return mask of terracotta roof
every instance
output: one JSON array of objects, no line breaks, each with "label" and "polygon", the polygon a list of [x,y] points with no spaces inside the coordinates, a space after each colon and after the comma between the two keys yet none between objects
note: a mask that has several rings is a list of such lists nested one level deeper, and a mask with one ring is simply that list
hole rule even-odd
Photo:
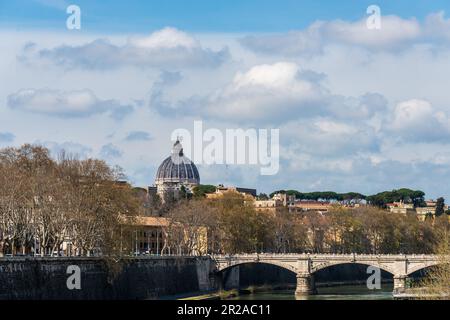
[{"label": "terracotta roof", "polygon": [[130,219],[134,219],[133,224],[136,225],[144,226],[165,227],[169,226],[169,219],[162,217],[139,216],[138,216],[136,217],[129,217]]}]

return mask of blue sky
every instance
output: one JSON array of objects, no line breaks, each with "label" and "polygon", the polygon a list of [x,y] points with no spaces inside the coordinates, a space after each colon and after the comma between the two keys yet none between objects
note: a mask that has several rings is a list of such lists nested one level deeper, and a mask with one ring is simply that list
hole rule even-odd
[{"label": "blue sky", "polygon": [[192,0],[160,0],[140,1],[136,0],[120,1],[102,1],[80,0],[76,1],[54,0],[0,0],[0,20],[3,25],[19,28],[44,28],[57,29],[64,25],[65,9],[68,4],[78,4],[82,9],[84,27],[83,32],[138,32],[159,29],[168,25],[189,31],[202,32],[281,32],[304,27],[316,20],[327,20],[342,19],[355,20],[364,16],[365,9],[372,4],[378,4],[382,9],[382,13],[388,15],[394,14],[403,18],[416,17],[422,20],[428,13],[444,10],[448,11],[450,7],[449,1],[443,0],[386,0],[382,1],[364,0],[323,0],[319,1],[305,0]]},{"label": "blue sky", "polygon": [[[202,120],[205,129],[214,128],[224,131],[229,128],[257,129],[276,128],[280,130],[280,171],[274,176],[261,176],[259,166],[243,165],[198,165],[202,182],[255,188],[266,193],[281,189],[295,189],[303,191],[332,190],[339,192],[354,191],[369,194],[405,187],[424,190],[431,199],[442,195],[450,199],[450,108],[449,74],[450,70],[450,1],[444,0],[335,1],[254,0],[74,1],[81,9],[81,30],[67,30],[66,25],[68,0],[0,1],[0,148],[28,143],[43,144],[55,154],[62,149],[83,157],[99,157],[111,164],[121,166],[132,183],[139,186],[152,185],[159,164],[170,154],[172,133],[178,129],[192,130],[194,121]],[[366,24],[366,8],[373,3],[381,8],[381,30],[370,30]]]}]

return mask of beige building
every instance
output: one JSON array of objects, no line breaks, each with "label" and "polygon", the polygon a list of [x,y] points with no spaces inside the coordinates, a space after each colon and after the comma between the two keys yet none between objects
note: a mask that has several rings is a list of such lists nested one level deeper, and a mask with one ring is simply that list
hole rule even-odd
[{"label": "beige building", "polygon": [[[416,208],[416,211],[417,217],[420,221],[424,221],[426,218],[430,216],[434,218],[436,212],[436,208],[437,202],[433,200],[427,200],[426,202],[425,200],[426,206],[427,207],[420,207]],[[449,207],[446,204],[444,207],[444,211],[447,211]]]},{"label": "beige building", "polygon": [[256,195],[256,191],[255,189],[251,189],[235,187],[226,187],[222,185],[220,185],[216,187],[216,191],[213,193],[206,194],[206,198],[209,199],[217,199],[223,197],[225,194],[230,193],[234,193],[243,196],[245,201],[252,201],[255,199]]},{"label": "beige building", "polygon": [[254,208],[258,211],[267,211],[274,212],[283,210],[286,207],[281,200],[275,199],[271,199],[269,200],[255,200],[253,203]]},{"label": "beige building", "polygon": [[391,203],[386,204],[390,212],[394,213],[403,214],[405,215],[409,213],[416,213],[415,208],[414,210],[414,205],[409,203],[405,203],[403,201]]},{"label": "beige building", "polygon": [[294,210],[298,212],[318,212],[323,213],[327,212],[332,208],[333,204],[329,202],[313,201],[297,201],[293,207]]},{"label": "beige building", "polygon": [[[405,203],[401,201],[387,204],[388,210],[393,213],[397,213],[406,215],[407,214],[415,214],[420,221],[424,221],[428,216],[435,216],[437,202],[433,200],[425,200],[426,206],[424,207],[420,207],[414,208],[414,205],[410,203]],[[448,210],[448,205],[444,206],[444,211]]]},{"label": "beige building", "polygon": [[431,215],[431,216],[435,217],[436,207],[417,207],[416,210],[417,218],[421,221],[425,221],[426,218]]},{"label": "beige building", "polygon": [[[207,253],[208,249],[208,231],[206,227],[196,227],[194,231],[188,226],[184,226],[178,223],[172,223],[171,219],[163,217],[137,216],[139,217],[129,217],[124,224],[121,247],[123,252],[137,255],[156,254],[154,255],[175,254],[190,254],[203,255]],[[177,252],[181,249],[177,247],[176,243],[188,244],[192,252],[188,253],[187,248],[182,248],[181,252]]]},{"label": "beige building", "polygon": [[281,193],[280,193],[273,195],[272,199],[266,200],[254,200],[253,205],[257,211],[268,211],[273,212],[280,211],[286,208],[289,208],[295,204],[295,196],[293,195],[289,195]]},{"label": "beige building", "polygon": [[139,216],[137,217],[127,218],[127,222],[124,222],[121,247],[123,251],[132,253],[136,255],[145,254],[161,254],[167,245],[167,228],[169,227],[170,223],[169,219],[162,217]]},{"label": "beige building", "polygon": [[296,201],[295,195],[288,195],[284,193],[277,193],[271,198],[274,200],[276,200],[281,201],[283,206],[287,207],[295,205]]}]

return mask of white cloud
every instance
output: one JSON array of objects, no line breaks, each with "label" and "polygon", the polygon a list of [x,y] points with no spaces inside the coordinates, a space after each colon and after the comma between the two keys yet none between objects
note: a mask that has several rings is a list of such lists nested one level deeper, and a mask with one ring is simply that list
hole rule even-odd
[{"label": "white cloud", "polygon": [[300,66],[292,63],[281,62],[270,65],[259,65],[253,67],[245,73],[238,73],[230,85],[220,92],[211,96],[205,111],[211,116],[246,120],[269,120],[273,121],[303,114],[318,114],[323,108],[322,103],[327,92],[319,83],[302,78]]},{"label": "white cloud", "polygon": [[170,27],[168,27],[161,30],[155,32],[146,37],[134,38],[130,39],[130,44],[137,47],[156,50],[161,49],[167,49],[184,48],[192,50],[196,49],[201,47],[200,43],[188,34],[184,32]]},{"label": "white cloud", "polygon": [[277,122],[301,115],[318,115],[326,106],[323,101],[328,97],[328,92],[320,83],[321,76],[312,77],[312,72],[303,72],[297,64],[285,62],[279,62],[274,64],[257,65],[244,72],[238,72],[232,81],[222,88],[203,97],[193,96],[183,101],[173,102],[162,100],[162,95],[158,90],[158,95],[154,96],[150,105],[155,108],[163,114],[167,114],[171,116],[188,114],[218,119],[225,119],[242,122],[246,121],[257,122]]},{"label": "white cloud", "polygon": [[85,117],[96,114],[109,112],[113,118],[120,119],[132,111],[132,106],[122,105],[118,102],[114,100],[100,100],[92,91],[87,89],[71,91],[62,91],[51,89],[22,89],[15,93],[9,95],[7,101],[9,107],[13,109],[36,113],[62,117]]},{"label": "white cloud", "polygon": [[305,29],[293,31],[286,33],[257,36],[248,36],[240,39],[241,44],[247,48],[258,53],[279,54],[291,56],[300,55],[312,56],[324,52],[324,48],[331,45],[353,46],[375,51],[395,51],[405,49],[417,44],[431,43],[438,45],[443,44],[435,40],[446,40],[448,46],[450,39],[450,20],[446,20],[443,12],[428,15],[425,22],[421,23],[414,18],[404,19],[394,15],[381,16],[381,29],[368,29],[366,23],[366,18],[353,22],[341,20],[327,21],[316,21]]},{"label": "white cloud", "polygon": [[442,12],[433,13],[427,16],[425,23],[426,36],[434,40],[439,40],[450,41],[450,19],[445,19],[445,12],[441,11]]},{"label": "white cloud", "polygon": [[388,125],[388,130],[397,134],[404,139],[421,142],[422,141],[432,141],[447,140],[450,136],[450,118],[444,112],[436,110],[428,101],[416,99],[405,101],[397,104],[394,110],[392,118]]},{"label": "white cloud", "polygon": [[420,125],[423,122],[429,120],[430,117],[432,117],[433,109],[430,103],[426,101],[414,99],[415,100],[411,100],[399,103],[396,107],[393,121],[392,125],[394,129],[400,130],[404,129],[408,129],[414,126]]},{"label": "white cloud", "polygon": [[315,123],[315,125],[319,130],[321,132],[331,135],[352,135],[357,133],[357,132],[354,127],[350,127],[352,126],[346,124],[333,122],[328,120],[320,120]]},{"label": "white cloud", "polygon": [[257,36],[247,36],[241,39],[240,42],[243,46],[258,53],[264,53],[271,54],[275,53],[291,56],[301,54],[310,56],[321,53],[323,49],[323,46],[321,32],[321,23],[314,23],[305,30],[288,32],[288,33]]},{"label": "white cloud", "polygon": [[361,46],[370,49],[394,49],[404,44],[417,39],[421,36],[421,28],[416,19],[403,19],[396,16],[381,16],[381,29],[368,29],[366,25],[366,18],[356,22],[336,21],[321,24],[322,34],[325,40],[333,43],[354,45]]},{"label": "white cloud", "polygon": [[21,61],[28,62],[41,59],[68,68],[97,69],[110,69],[124,66],[166,68],[174,68],[217,67],[229,58],[229,50],[225,47],[218,51],[202,47],[198,41],[186,33],[174,28],[165,28],[151,34],[147,37],[132,37],[123,45],[117,45],[106,39],[97,39],[91,42],[80,45],[61,45],[54,48],[37,50],[36,54],[25,50],[20,57]]},{"label": "white cloud", "polygon": [[299,67],[295,63],[280,62],[272,65],[261,65],[255,66],[248,71],[244,73],[239,72],[234,79],[230,91],[236,91],[242,88],[257,86],[262,86],[269,89],[272,88],[276,89],[291,86],[298,86],[297,77],[300,71]]},{"label": "white cloud", "polygon": [[298,64],[290,62],[277,62],[272,64],[257,65],[244,72],[237,72],[231,81],[221,88],[203,96],[194,95],[188,98],[174,101],[164,98],[164,85],[159,85],[152,95],[150,105],[164,115],[171,117],[189,115],[212,119],[219,119],[248,124],[279,124],[293,119],[331,116],[337,119],[352,119],[362,121],[370,120],[374,115],[385,111],[387,103],[386,99],[380,94],[368,93],[360,97],[346,97],[332,94],[325,85],[326,75],[309,70],[303,70]]},{"label": "white cloud", "polygon": [[333,158],[351,158],[361,154],[368,154],[378,152],[380,143],[380,137],[373,128],[364,122],[348,123],[331,119],[321,118],[315,118],[288,122],[280,127],[280,133],[283,145],[291,151],[289,156],[304,155],[326,156],[328,159]]}]

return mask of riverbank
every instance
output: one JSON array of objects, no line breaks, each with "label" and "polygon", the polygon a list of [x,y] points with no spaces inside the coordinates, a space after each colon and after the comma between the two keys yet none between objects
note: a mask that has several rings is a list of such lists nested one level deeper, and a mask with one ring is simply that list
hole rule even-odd
[{"label": "riverbank", "polygon": [[409,288],[404,291],[406,292],[398,293],[394,293],[394,296],[393,294],[395,300],[449,300],[450,296],[449,295],[445,293],[439,294],[433,294],[427,293],[427,289],[425,288],[421,288],[417,287],[419,288]]},{"label": "riverbank", "polygon": [[[294,295],[296,286],[295,284],[283,284],[279,285],[273,285],[251,286],[245,288],[225,290],[221,290],[216,292],[205,293],[179,298],[172,297],[172,299],[183,300],[225,300],[234,299],[245,296],[262,294],[275,293],[279,292],[285,294],[290,291],[292,295]],[[320,289],[321,288],[358,287],[366,288],[366,282],[364,281],[354,280],[356,281],[323,282],[321,283],[316,283],[316,288]],[[382,281],[382,285],[386,288],[386,291],[392,292],[391,284],[393,283],[392,280],[386,279]]]},{"label": "riverbank", "polygon": [[393,300],[392,287],[384,284],[380,290],[369,290],[366,285],[347,285],[345,286],[336,286],[330,287],[330,286],[318,288],[317,293],[318,294],[302,296],[296,296],[294,289],[287,290],[261,291],[258,290],[253,293],[228,298],[224,300]]},{"label": "riverbank", "polygon": [[[245,295],[248,295],[256,293],[271,291],[288,290],[286,287],[278,288],[270,286],[265,286],[253,287],[253,286],[248,288],[242,289],[238,289],[222,290],[214,292],[195,295],[180,298],[172,297],[167,297],[170,298],[180,300],[225,300]],[[296,289],[294,286],[292,290]]]},{"label": "riverbank", "polygon": [[[350,280],[345,281],[336,281],[320,282],[316,282],[315,286],[318,288],[334,287],[343,286],[349,286],[366,285],[367,281],[367,280]],[[393,286],[393,280],[391,279],[382,279],[380,284],[392,284]]]},{"label": "riverbank", "polygon": [[246,295],[244,295],[228,299],[226,300],[265,300],[263,301],[272,300],[320,300],[318,301],[327,300],[393,300],[392,290],[383,286],[381,290],[368,290],[366,286],[359,286],[347,286],[325,287],[318,289],[318,293],[314,295],[298,296],[295,295],[295,291],[291,290],[287,291],[279,290],[281,291],[262,292]]}]

